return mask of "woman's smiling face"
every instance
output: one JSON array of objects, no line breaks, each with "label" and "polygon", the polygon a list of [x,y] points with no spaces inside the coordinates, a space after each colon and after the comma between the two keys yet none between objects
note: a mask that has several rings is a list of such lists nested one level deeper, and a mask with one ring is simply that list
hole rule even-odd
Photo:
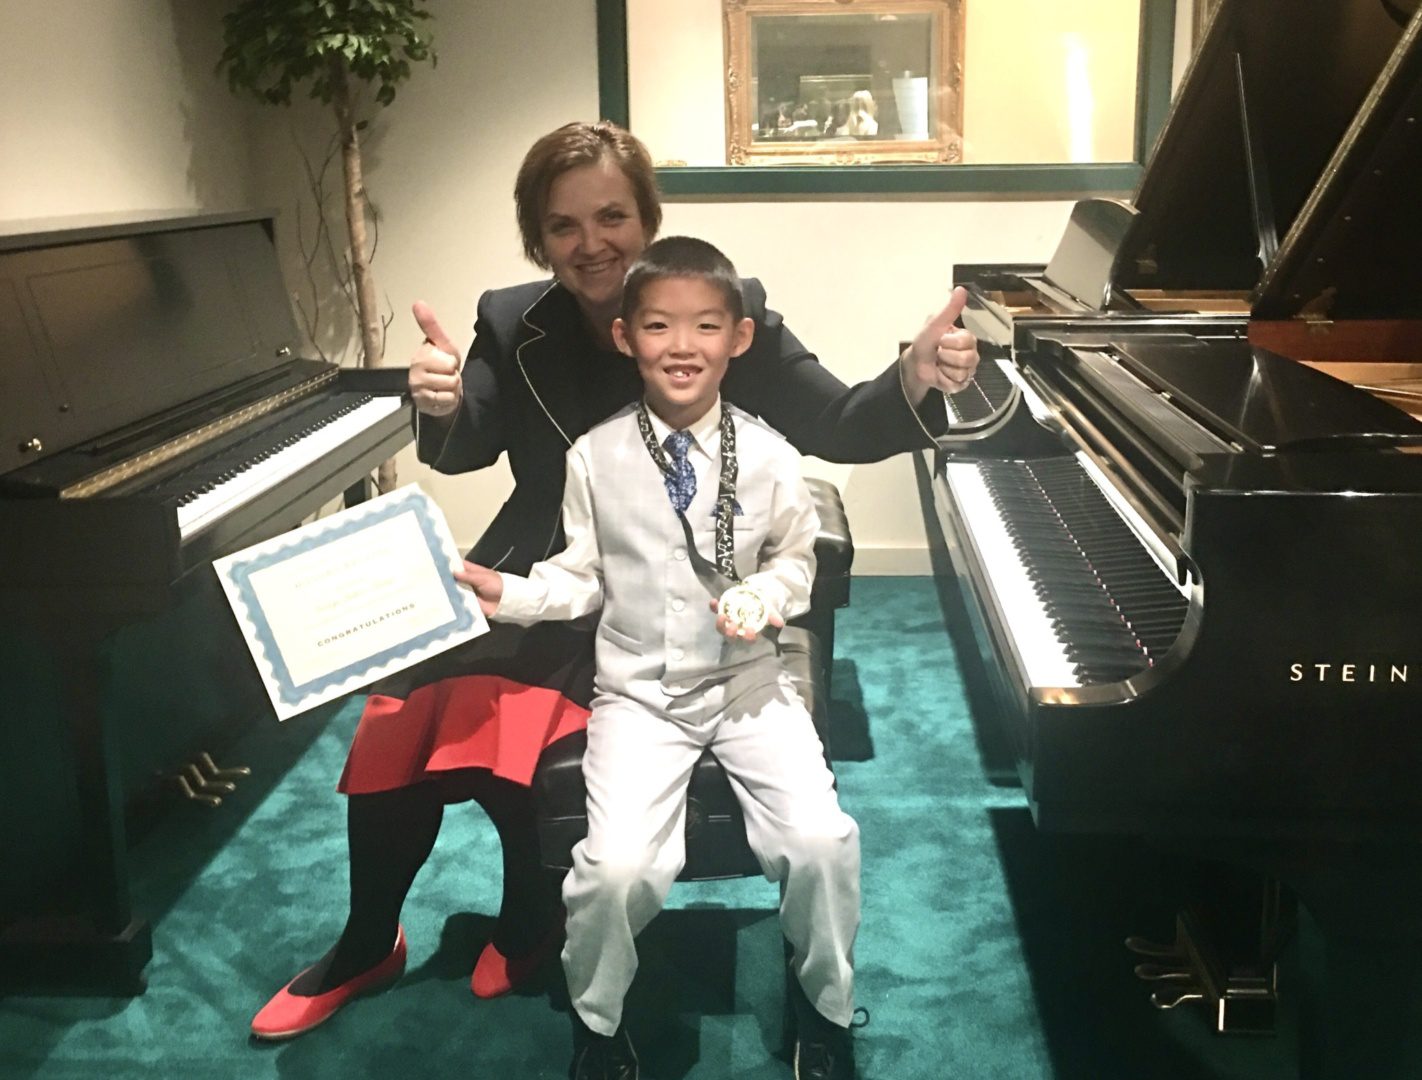
[{"label": "woman's smiling face", "polygon": [[550,186],[542,227],[543,248],[554,275],[572,294],[597,328],[606,330],[619,310],[625,273],[649,241],[630,181],[614,161],[605,158],[597,163],[579,166],[560,175]]}]

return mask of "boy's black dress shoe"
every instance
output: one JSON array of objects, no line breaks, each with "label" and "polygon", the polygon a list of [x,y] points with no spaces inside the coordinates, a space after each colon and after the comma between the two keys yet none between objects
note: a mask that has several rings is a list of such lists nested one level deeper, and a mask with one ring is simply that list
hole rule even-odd
[{"label": "boy's black dress shoe", "polygon": [[570,1080],[639,1080],[639,1066],[637,1056],[625,1028],[620,1026],[613,1036],[605,1036],[594,1032],[586,1026],[574,1009],[572,1015],[574,1027],[574,1054],[569,1073]]},{"label": "boy's black dress shoe", "polygon": [[794,1050],[794,1075],[797,1080],[857,1080],[858,1076],[855,1063],[852,1038],[847,1030],[823,1021],[824,1031],[806,1031],[803,1026],[797,1033]]},{"label": "boy's black dress shoe", "polygon": [[830,1022],[810,1004],[792,971],[788,980],[795,1021],[795,1035],[793,1064],[795,1080],[858,1080],[851,1031]]}]

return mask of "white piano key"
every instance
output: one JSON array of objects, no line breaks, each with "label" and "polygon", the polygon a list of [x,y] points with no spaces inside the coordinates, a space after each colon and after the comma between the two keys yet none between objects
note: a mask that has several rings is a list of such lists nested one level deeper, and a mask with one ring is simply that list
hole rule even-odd
[{"label": "white piano key", "polygon": [[302,437],[299,441],[252,465],[235,476],[196,497],[176,510],[180,533],[185,539],[249,502],[402,408],[402,401],[398,395],[386,395],[373,398]]},{"label": "white piano key", "polygon": [[1082,683],[1050,618],[997,507],[989,493],[978,464],[970,462],[950,462],[944,465],[944,476],[952,492],[964,527],[970,536],[1018,659],[1031,687],[1076,687]]}]

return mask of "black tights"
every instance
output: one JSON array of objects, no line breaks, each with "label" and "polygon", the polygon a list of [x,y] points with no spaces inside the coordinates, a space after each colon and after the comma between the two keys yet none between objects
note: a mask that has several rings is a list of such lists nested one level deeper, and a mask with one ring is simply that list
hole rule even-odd
[{"label": "black tights", "polygon": [[532,796],[529,788],[497,777],[484,769],[471,769],[388,792],[349,796],[348,807],[351,900],[348,921],[336,946],[294,983],[292,992],[309,996],[327,991],[371,967],[389,954],[396,938],[400,911],[416,875],[430,855],[441,824],[445,803],[473,799],[485,809],[500,837],[503,854],[503,899],[492,941],[507,956],[526,954],[544,939],[559,911],[555,881],[540,866]]}]

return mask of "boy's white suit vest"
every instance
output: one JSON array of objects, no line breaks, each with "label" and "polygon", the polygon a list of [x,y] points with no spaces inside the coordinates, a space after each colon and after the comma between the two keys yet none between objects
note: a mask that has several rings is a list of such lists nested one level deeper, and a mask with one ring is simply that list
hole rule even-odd
[{"label": "boy's white suit vest", "polygon": [[[594,499],[593,513],[603,567],[604,602],[596,642],[599,689],[646,700],[685,693],[708,679],[737,674],[760,663],[774,679],[776,650],[774,641],[763,636],[753,643],[729,640],[717,631],[709,603],[713,595],[698,577],[686,550],[685,535],[666,491],[663,476],[649,454],[637,424],[634,405],[618,413],[586,434],[584,452]],[[739,476],[735,496],[741,512],[734,517],[735,563],[741,577],[756,571],[767,536],[775,480],[799,476],[798,454],[777,434],[755,418],[723,403],[735,420]],[[700,555],[714,564],[714,514],[721,457],[717,448],[711,469],[702,477],[686,514]]]}]

